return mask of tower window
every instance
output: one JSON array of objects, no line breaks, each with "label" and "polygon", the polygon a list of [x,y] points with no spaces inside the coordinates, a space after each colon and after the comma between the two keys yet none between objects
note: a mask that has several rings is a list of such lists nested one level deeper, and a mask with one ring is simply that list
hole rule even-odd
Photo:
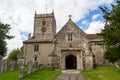
[{"label": "tower window", "polygon": [[69,33],[68,36],[68,41],[72,41],[73,37],[73,33]]},{"label": "tower window", "polygon": [[39,51],[39,46],[40,45],[36,44],[34,46],[34,51]]},{"label": "tower window", "polygon": [[37,61],[37,57],[35,57],[35,61]]}]

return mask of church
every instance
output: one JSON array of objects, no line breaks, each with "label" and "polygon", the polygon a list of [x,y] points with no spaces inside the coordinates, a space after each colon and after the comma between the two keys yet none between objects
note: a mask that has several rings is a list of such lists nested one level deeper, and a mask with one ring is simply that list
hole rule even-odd
[{"label": "church", "polygon": [[54,12],[50,13],[42,14],[39,14],[35,13],[34,18],[34,32],[32,37],[29,33],[28,38],[28,40],[24,41],[23,42],[23,46],[21,47],[21,51],[19,55],[18,56],[18,62],[27,65],[31,60],[33,63],[36,62],[45,66],[51,67],[51,68],[64,70],[67,69],[74,69],[78,70],[89,69],[93,69],[95,65],[96,66],[103,65],[104,61],[103,55],[105,50],[105,46],[103,44],[103,37],[97,34],[87,34],[75,24],[72,20],[71,15],[70,15],[68,20],[66,23],[58,33],[56,33],[56,20],[54,14]]}]

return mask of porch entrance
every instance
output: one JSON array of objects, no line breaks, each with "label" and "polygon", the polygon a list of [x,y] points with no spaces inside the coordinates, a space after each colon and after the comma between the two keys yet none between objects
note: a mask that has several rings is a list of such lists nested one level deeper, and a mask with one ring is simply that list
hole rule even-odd
[{"label": "porch entrance", "polygon": [[66,55],[65,61],[65,65],[66,69],[77,69],[77,60],[76,56],[72,55],[68,55],[67,57]]}]

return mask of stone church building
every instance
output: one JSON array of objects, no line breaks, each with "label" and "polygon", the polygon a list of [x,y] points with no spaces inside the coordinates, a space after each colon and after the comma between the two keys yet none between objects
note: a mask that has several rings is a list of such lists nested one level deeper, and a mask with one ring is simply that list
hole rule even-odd
[{"label": "stone church building", "polygon": [[26,66],[31,60],[34,64],[34,62],[38,62],[38,64],[43,64],[43,65],[57,69],[76,69],[80,70],[85,69],[93,69],[95,65],[102,65],[104,62],[103,55],[104,49],[105,51],[104,46],[102,43],[103,40],[101,36],[96,34],[87,34],[82,30],[72,21],[71,16],[69,16],[69,18],[65,25],[62,28],[57,34],[56,31],[56,22],[54,14],[54,12],[50,13],[44,14],[36,14],[35,12],[34,21],[34,32],[32,37],[29,33],[28,40],[24,41],[23,40],[23,45],[21,48],[21,52],[18,56],[18,62],[20,63],[24,63]]}]

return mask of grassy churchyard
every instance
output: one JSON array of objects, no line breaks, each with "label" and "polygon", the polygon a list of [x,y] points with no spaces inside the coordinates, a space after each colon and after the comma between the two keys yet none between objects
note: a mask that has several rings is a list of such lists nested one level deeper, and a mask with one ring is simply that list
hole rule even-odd
[{"label": "grassy churchyard", "polygon": [[62,72],[59,71],[51,70],[47,68],[43,68],[45,69],[39,70],[29,75],[24,78],[20,79],[19,78],[20,71],[19,70],[11,71],[8,70],[8,71],[4,73],[0,73],[0,80],[53,80]]},{"label": "grassy churchyard", "polygon": [[[18,70],[13,71],[7,70],[8,71],[4,73],[0,73],[0,80],[55,80],[55,78],[62,72],[60,71],[51,70],[47,68],[43,68],[42,70],[39,70],[29,75],[24,78],[20,79],[19,78],[20,71]],[[100,66],[102,67],[98,67],[93,70],[85,70],[80,73],[83,74],[86,79],[87,80],[120,80],[120,69],[115,68],[117,67],[111,66]]]},{"label": "grassy churchyard", "polygon": [[111,66],[103,66],[99,67],[95,68],[97,69],[91,70],[87,70],[80,72],[85,76],[86,80],[120,80],[120,69],[115,68],[117,67]]}]

